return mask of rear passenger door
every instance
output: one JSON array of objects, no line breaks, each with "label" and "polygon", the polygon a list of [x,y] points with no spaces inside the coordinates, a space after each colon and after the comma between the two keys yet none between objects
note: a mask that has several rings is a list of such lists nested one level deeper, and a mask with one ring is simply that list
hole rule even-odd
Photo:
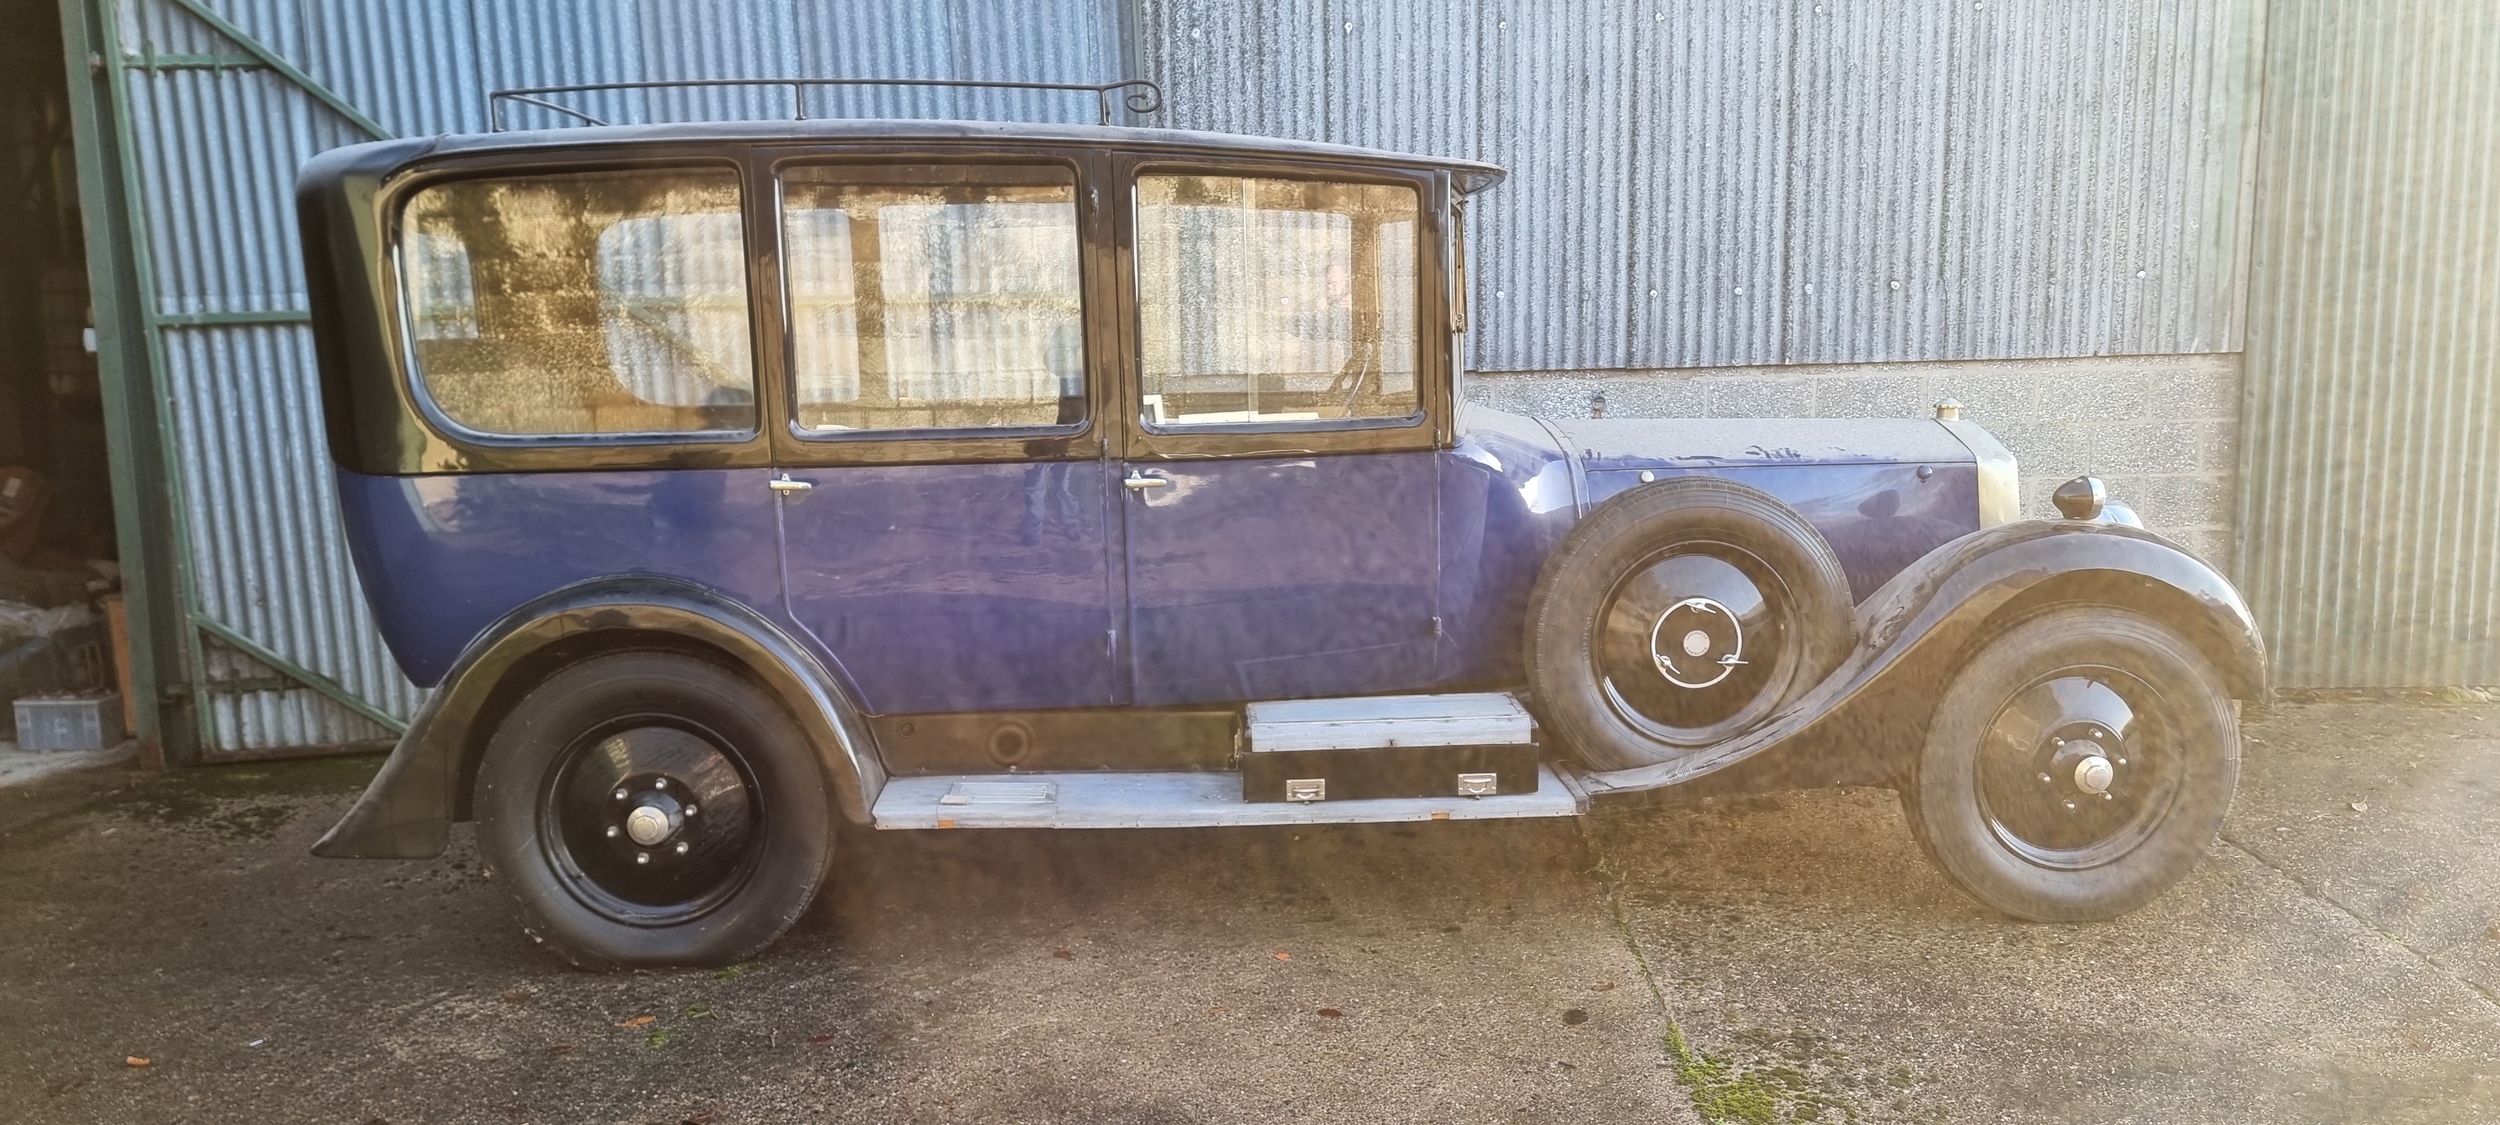
[{"label": "rear passenger door", "polygon": [[1039,149],[967,159],[944,150],[781,154],[765,163],[779,200],[771,232],[782,311],[768,329],[786,403],[775,440],[788,612],[841,662],[872,712],[892,714],[1097,706],[1116,702],[1108,468],[1096,408],[1095,357],[1109,352],[1089,337],[1088,295],[1098,283],[1102,248],[1093,157]]},{"label": "rear passenger door", "polygon": [[1146,706],[1415,690],[1432,682],[1437,635],[1437,440],[1448,419],[1447,373],[1429,326],[1440,317],[1434,177],[1368,168],[1133,157],[1126,160],[1125,318],[1136,336],[1123,395],[1122,515],[1134,701]]}]

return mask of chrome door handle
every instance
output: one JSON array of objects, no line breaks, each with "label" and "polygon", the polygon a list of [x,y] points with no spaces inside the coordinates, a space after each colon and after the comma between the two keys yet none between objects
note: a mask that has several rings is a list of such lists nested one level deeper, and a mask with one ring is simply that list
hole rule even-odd
[{"label": "chrome door handle", "polygon": [[768,486],[774,491],[786,494],[801,494],[810,491],[813,487],[812,482],[792,479],[786,473],[768,482]]},{"label": "chrome door handle", "polygon": [[1123,481],[1124,485],[1131,490],[1142,490],[1152,488],[1168,487],[1172,483],[1168,478],[1149,476],[1133,471]]}]

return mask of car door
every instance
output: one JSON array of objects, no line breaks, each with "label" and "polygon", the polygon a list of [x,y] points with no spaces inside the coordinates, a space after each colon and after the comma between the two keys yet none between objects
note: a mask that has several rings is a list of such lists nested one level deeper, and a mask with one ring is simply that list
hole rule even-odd
[{"label": "car door", "polygon": [[1439,313],[1435,179],[1426,174],[1351,167],[1183,163],[1128,157],[1122,297],[1134,340],[1124,380],[1121,497],[1132,691],[1141,706],[1404,691],[1430,683],[1436,639],[1437,443],[1447,417],[1445,351],[1425,328]]},{"label": "car door", "polygon": [[977,161],[954,153],[784,154],[765,163],[780,202],[773,220],[782,311],[775,325],[786,407],[775,449],[788,613],[837,659],[873,713],[961,712],[1096,706],[1117,702],[1109,463],[1105,462],[1088,359],[1112,351],[1089,342],[1088,293],[1107,242],[1097,225],[1092,159],[1081,153],[987,151]]}]

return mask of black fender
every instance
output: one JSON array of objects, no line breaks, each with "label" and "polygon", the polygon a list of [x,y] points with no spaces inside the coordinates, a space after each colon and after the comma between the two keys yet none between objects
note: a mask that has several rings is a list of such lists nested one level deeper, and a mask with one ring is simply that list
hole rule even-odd
[{"label": "black fender", "polygon": [[314,855],[341,858],[428,858],[444,850],[451,821],[466,817],[466,786],[494,722],[515,695],[506,682],[516,671],[533,680],[547,660],[599,650],[603,631],[621,642],[631,632],[724,654],[782,700],[811,740],[846,818],[864,824],[886,778],[871,735],[843,683],[802,644],[753,609],[691,582],[653,577],[602,578],[560,589],[508,612],[473,639],[420,710],[358,802],[313,846]]},{"label": "black fender", "polygon": [[1934,704],[1965,653],[2007,624],[2052,605],[2088,602],[2135,608],[2182,632],[2211,662],[2234,698],[2260,705],[2268,698],[2269,664],[2262,638],[2244,600],[2225,577],[2175,543],[2144,530],[2104,521],[2020,521],[1984,529],[1946,543],[1898,574],[1861,604],[1857,613],[1858,647],[1829,677],[1778,718],[1744,735],[1671,762],[1582,776],[1593,802],[1639,804],[1820,785],[1880,783],[1890,778],[1923,739]]}]

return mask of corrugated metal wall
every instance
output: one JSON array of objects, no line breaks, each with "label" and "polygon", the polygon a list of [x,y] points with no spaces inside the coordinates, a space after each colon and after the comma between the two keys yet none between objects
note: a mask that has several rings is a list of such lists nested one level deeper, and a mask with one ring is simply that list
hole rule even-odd
[{"label": "corrugated metal wall", "polygon": [[[191,612],[204,633],[194,648],[212,752],[232,753],[359,740],[387,733],[383,725],[253,657],[244,643],[330,681],[383,717],[409,717],[422,695],[399,674],[374,632],[344,547],[324,448],[292,203],[295,170],[317,151],[370,138],[352,118],[254,54],[248,39],[390,135],[485,129],[485,91],[496,87],[651,78],[858,75],[1094,81],[1120,76],[1126,41],[1117,7],[1091,0],[1040,3],[774,0],[622,4],[582,0],[297,3],[293,0],[128,0],[116,8],[129,146],[146,212],[137,217],[172,455]],[[1090,96],[886,91],[814,94],[810,112],[1091,121],[1096,111]],[[784,103],[759,94],[687,93],[583,99],[582,108],[616,121],[779,115]]]},{"label": "corrugated metal wall", "polygon": [[[1494,159],[1515,175],[1476,208],[1476,366],[1495,371],[1569,371],[2213,351],[2237,348],[2236,241],[2249,0],[1672,0],[1521,4],[1496,0],[1292,0],[1256,6],[1197,0],[694,0],[326,0],[90,0],[113,11],[155,358],[166,401],[191,599],[215,748],[232,751],[367,738],[418,702],[376,641],[345,557],[323,456],[289,196],[295,168],[316,151],[376,135],[483,129],[489,88],[650,78],[864,75],[1095,81],[1123,76],[1132,60],[1170,90],[1168,123]],[[1090,99],[1024,93],[887,90],[811,94],[811,113],[1090,120]],[[602,94],[572,103],[612,121],[780,115],[777,92]],[[271,674],[289,664],[337,683],[336,699]],[[562,123],[524,107],[515,125]]]},{"label": "corrugated metal wall", "polygon": [[2227,351],[2238,349],[2238,227],[2251,0],[1640,0],[1470,0],[1305,0],[1252,6],[1212,0],[1140,0],[1140,44],[1148,75],[1167,84],[1174,125],[1372,144],[1499,161],[1514,175],[1475,209],[1478,369],[1555,371]]},{"label": "corrugated metal wall", "polygon": [[2378,687],[2500,683],[2500,364],[2500,201],[2500,5],[2429,0],[2275,0],[2268,12],[2266,85],[2247,358],[2239,554],[2243,583],[2271,638],[2283,684]]}]

